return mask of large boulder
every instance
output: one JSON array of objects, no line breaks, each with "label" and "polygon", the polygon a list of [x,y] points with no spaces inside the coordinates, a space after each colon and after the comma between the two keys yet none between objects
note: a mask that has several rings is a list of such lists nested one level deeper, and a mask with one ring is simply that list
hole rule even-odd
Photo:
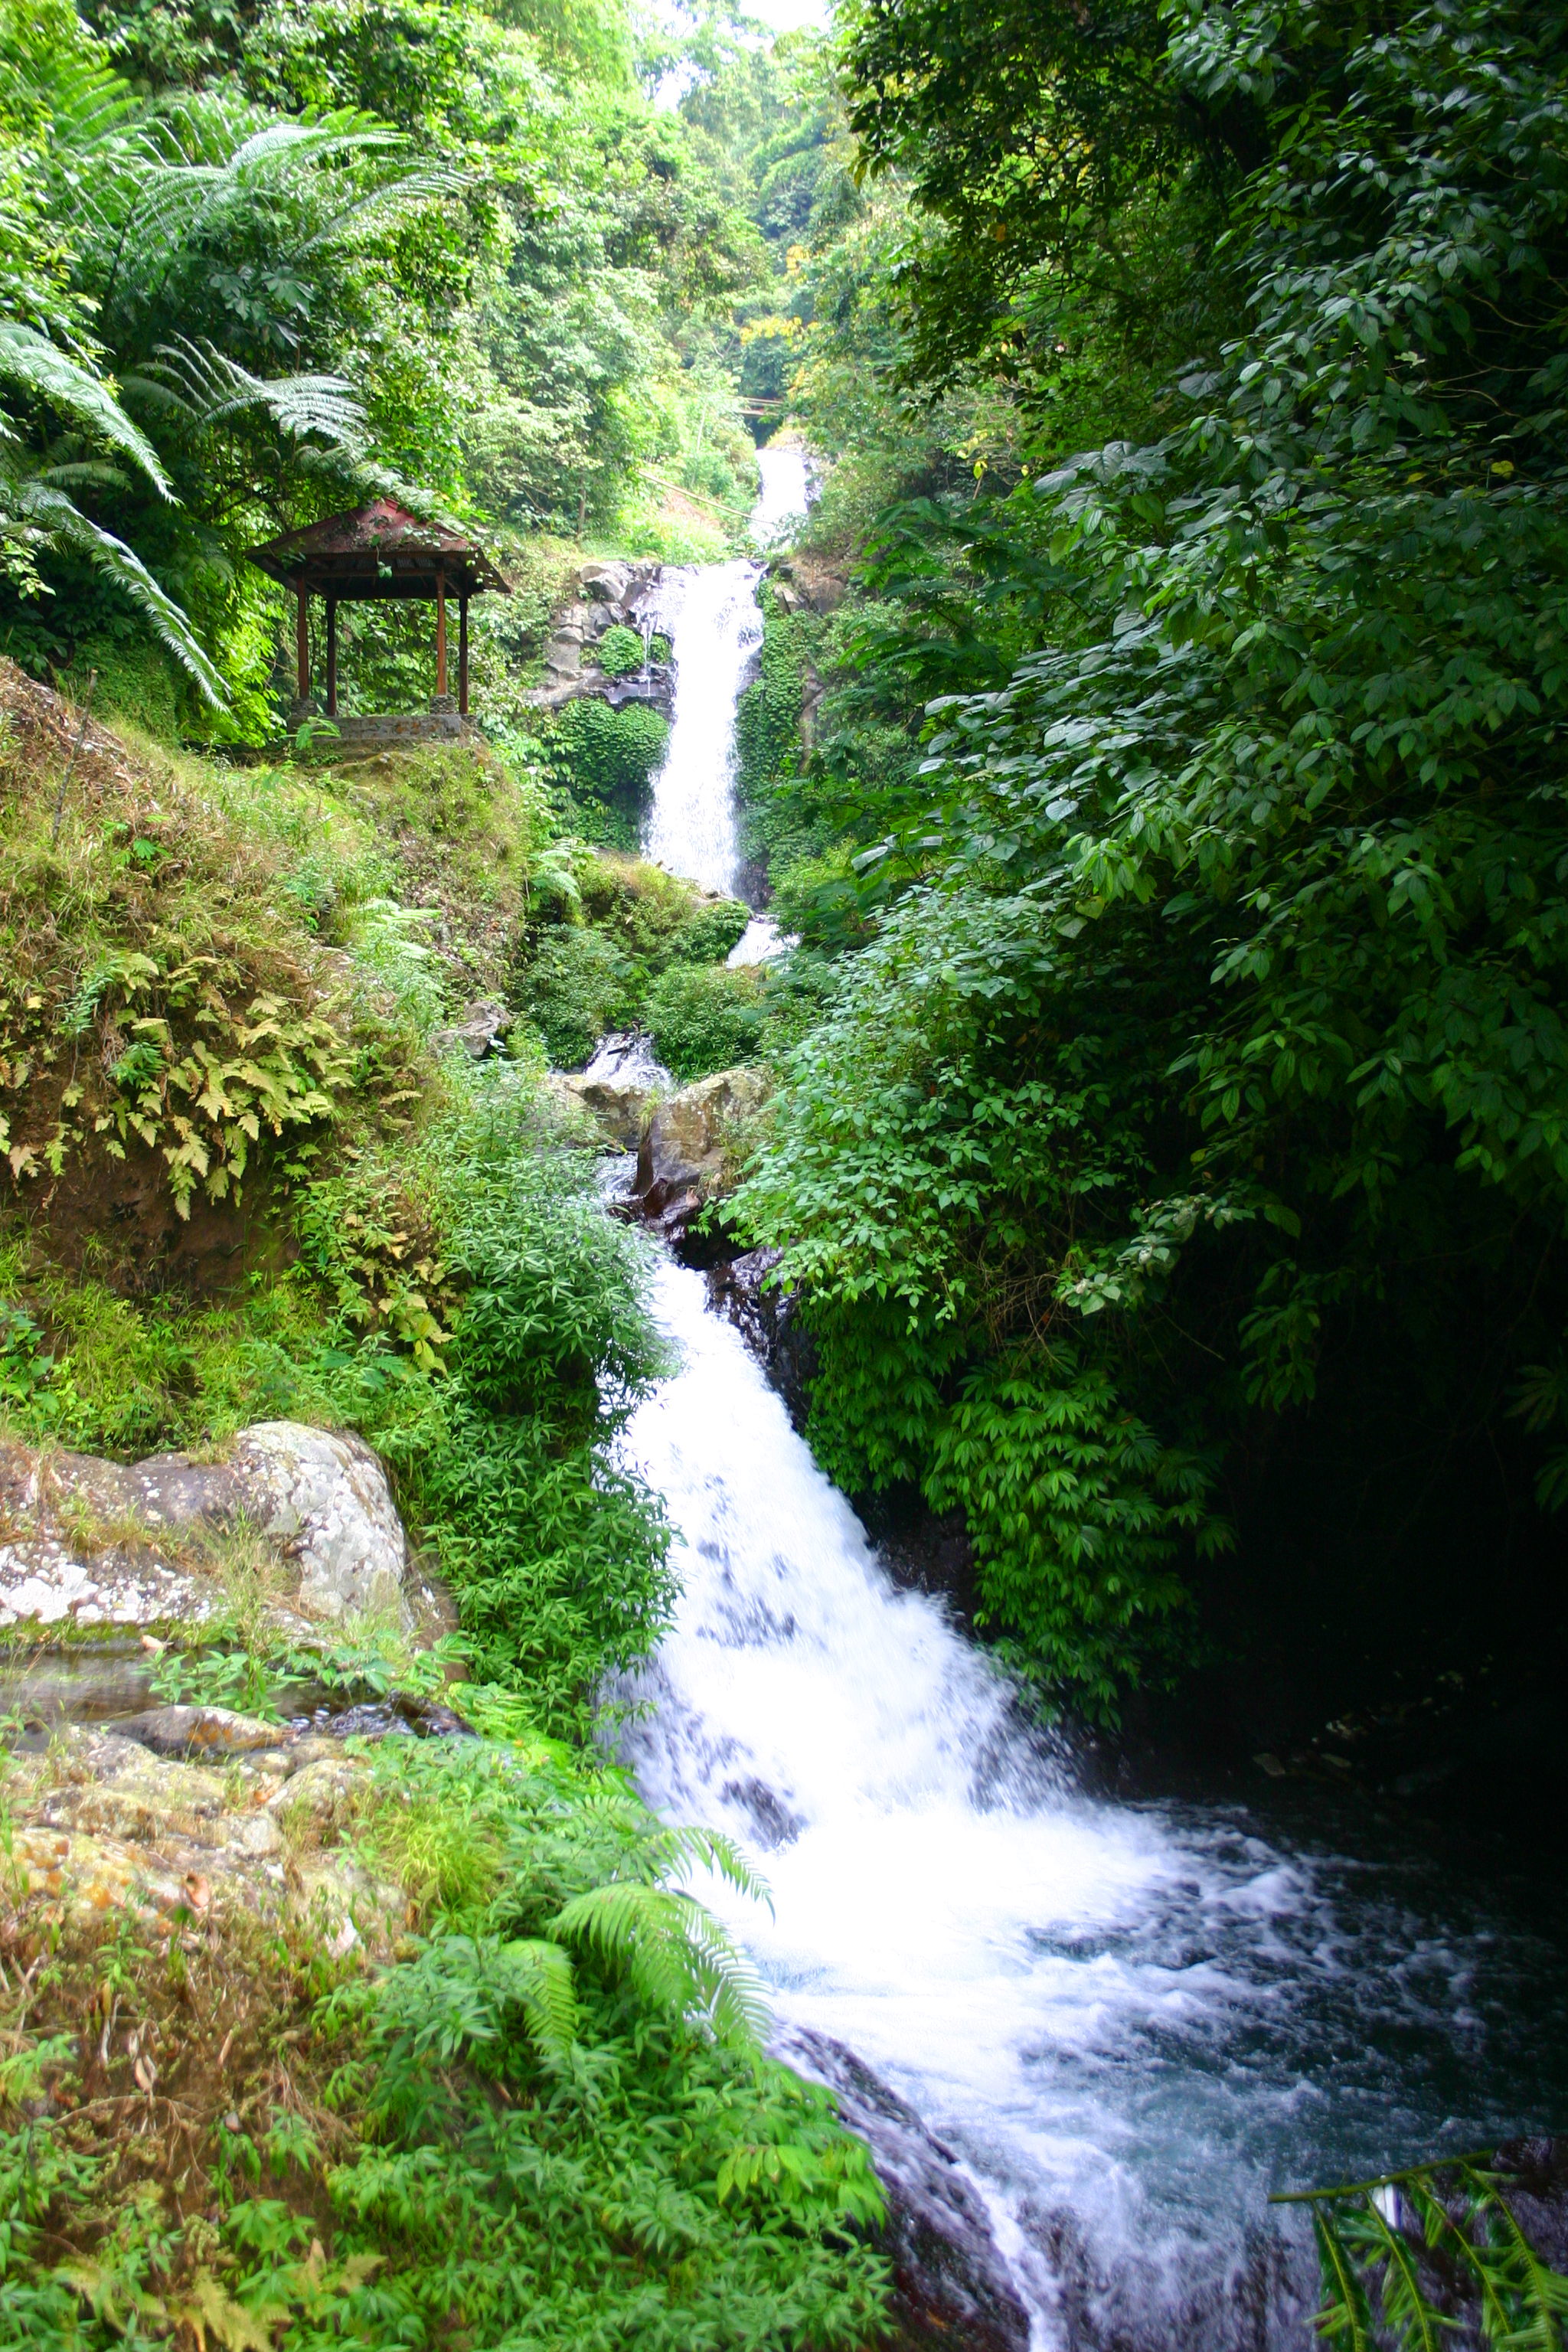
[{"label": "large boulder", "polygon": [[637,1150],[655,1090],[646,1078],[635,1075],[595,1077],[584,1074],[563,1077],[563,1092],[592,1116],[598,1137],[627,1151]]},{"label": "large boulder", "polygon": [[384,1468],[373,1450],[358,1438],[283,1421],[257,1424],[239,1434],[228,1469],[247,1514],[300,1567],[299,1606],[307,1616],[336,1622],[368,1613],[402,1613],[409,1549]]},{"label": "large boulder", "polygon": [[655,1103],[642,1133],[631,1205],[641,1219],[667,1239],[679,1239],[705,1205],[722,1195],[732,1177],[737,1127],[760,1108],[767,1094],[766,1081],[753,1069],[737,1067],[720,1072],[678,1090]]},{"label": "large boulder", "polygon": [[198,1622],[223,1609],[224,1541],[246,1527],[269,1540],[279,1558],[279,1580],[295,1587],[278,1611],[301,1634],[315,1622],[340,1622],[369,1613],[394,1613],[411,1622],[408,1545],[381,1461],[357,1436],[272,1421],[240,1431],[225,1460],[205,1464],[182,1453],[152,1457],[128,1467],[88,1456],[0,1443],[0,1625],[136,1627]]}]

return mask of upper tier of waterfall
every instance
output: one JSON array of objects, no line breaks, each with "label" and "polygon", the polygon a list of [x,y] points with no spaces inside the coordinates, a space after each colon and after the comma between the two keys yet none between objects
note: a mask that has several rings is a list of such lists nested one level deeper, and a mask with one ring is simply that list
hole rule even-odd
[{"label": "upper tier of waterfall", "polygon": [[721,894],[733,891],[738,863],[733,802],[736,700],[747,665],[762,639],[763,617],[755,598],[763,566],[752,561],[701,567],[667,567],[661,574],[652,614],[654,625],[671,637],[675,682],[672,723],[664,761],[653,782],[653,804],[646,833],[646,854],[668,869]]}]

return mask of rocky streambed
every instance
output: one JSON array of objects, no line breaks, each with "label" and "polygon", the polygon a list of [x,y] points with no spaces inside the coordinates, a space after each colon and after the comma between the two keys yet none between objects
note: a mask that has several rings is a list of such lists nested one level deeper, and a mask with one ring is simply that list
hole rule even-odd
[{"label": "rocky streambed", "polygon": [[13,1750],[4,1790],[9,1829],[0,1874],[11,1904],[62,1923],[89,1924],[116,1911],[173,1926],[239,1908],[253,1921],[290,1917],[312,1922],[335,1957],[361,1943],[384,1952],[407,1920],[402,1887],[381,1877],[343,1841],[370,1768],[365,1757],[346,1752],[342,1738],[267,1722],[226,1708],[166,1706],[100,1727],[66,1723],[32,1749]]}]

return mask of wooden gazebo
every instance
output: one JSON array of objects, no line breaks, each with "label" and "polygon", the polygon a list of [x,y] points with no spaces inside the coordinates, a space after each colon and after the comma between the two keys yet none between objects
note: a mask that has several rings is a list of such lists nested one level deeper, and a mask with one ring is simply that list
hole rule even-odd
[{"label": "wooden gazebo", "polygon": [[297,598],[298,712],[311,709],[309,598],[320,593],[326,608],[325,716],[337,720],[337,607],[342,601],[423,600],[436,604],[436,696],[431,711],[438,717],[452,713],[447,670],[447,599],[455,595],[458,604],[458,716],[468,712],[468,601],[472,595],[489,591],[510,593],[510,584],[477,544],[453,526],[422,520],[387,497],[338,515],[248,551],[248,560],[292,592]]}]

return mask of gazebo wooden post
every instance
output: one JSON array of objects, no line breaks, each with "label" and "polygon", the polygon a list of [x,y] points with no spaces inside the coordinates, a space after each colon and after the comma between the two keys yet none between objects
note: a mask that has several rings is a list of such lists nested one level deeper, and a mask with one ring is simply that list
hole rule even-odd
[{"label": "gazebo wooden post", "polygon": [[326,717],[335,719],[337,712],[337,598],[328,593],[326,600]]},{"label": "gazebo wooden post", "polygon": [[458,707],[460,715],[466,717],[468,711],[468,597],[466,593],[459,596],[458,665]]},{"label": "gazebo wooden post", "polygon": [[298,701],[302,706],[310,698],[310,657],[308,608],[308,590],[302,581],[297,590],[297,670]]},{"label": "gazebo wooden post", "polygon": [[437,595],[437,631],[436,641],[437,661],[437,698],[442,699],[447,697],[447,660],[445,575],[443,571],[437,570],[436,577]]}]

